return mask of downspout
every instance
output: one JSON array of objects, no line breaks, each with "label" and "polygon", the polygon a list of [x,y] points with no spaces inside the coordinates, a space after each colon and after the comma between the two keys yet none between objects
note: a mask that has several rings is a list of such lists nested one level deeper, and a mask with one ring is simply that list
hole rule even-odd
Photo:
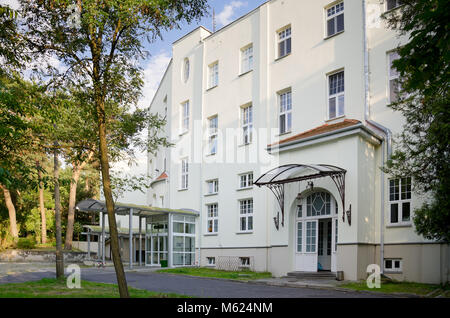
[{"label": "downspout", "polygon": [[[370,119],[370,95],[369,91],[370,87],[369,62],[369,56],[367,35],[366,0],[362,0],[363,33],[364,53],[364,75],[365,97],[365,103],[364,118],[367,124],[383,132],[384,136],[382,143],[381,150],[382,165],[384,166],[386,151],[387,155],[386,161],[390,159],[392,152],[392,132],[386,127]],[[380,178],[381,203],[380,208],[380,264],[381,274],[384,274],[384,227],[385,219],[384,221],[385,211],[385,174],[381,169]]]}]

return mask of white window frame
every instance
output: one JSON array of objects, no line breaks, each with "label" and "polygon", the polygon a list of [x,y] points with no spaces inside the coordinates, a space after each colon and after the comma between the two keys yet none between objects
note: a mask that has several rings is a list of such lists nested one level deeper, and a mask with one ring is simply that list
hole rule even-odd
[{"label": "white window frame", "polygon": [[[318,228],[317,224],[318,220],[316,219],[314,220],[305,220],[305,252],[303,253],[311,253],[313,254],[318,253],[318,247],[316,243],[317,238],[318,234],[316,230],[316,226],[318,231]],[[309,229],[307,228],[310,223],[311,227]],[[308,238],[310,238],[310,242],[308,245]],[[313,231],[315,235],[313,237],[312,235]]]},{"label": "white window frame", "polygon": [[[206,233],[209,234],[217,234],[219,230],[218,231],[219,226],[218,205],[218,203],[212,203],[206,205],[207,212],[206,225]],[[211,228],[210,226],[211,223]]]},{"label": "white window frame", "polygon": [[211,89],[219,85],[219,62],[217,61],[209,65],[208,70],[208,89]]},{"label": "white window frame", "polygon": [[[254,228],[254,202],[252,198],[247,199],[239,200],[239,232],[242,233],[248,233],[253,232]],[[242,220],[245,219],[245,228],[242,228]],[[251,219],[251,229],[249,226],[249,219]]]},{"label": "white window frame", "polygon": [[245,145],[251,144],[253,140],[253,106],[252,104],[248,104],[246,105],[241,107],[241,122],[242,140],[242,144]]},{"label": "white window frame", "polygon": [[[278,93],[278,103],[279,117],[278,115],[279,123],[278,121],[279,127],[279,135],[287,134],[292,132],[292,89],[287,89]],[[282,124],[281,126],[282,120],[284,123],[284,131],[282,131]],[[282,119],[283,117],[284,115],[284,119]]]},{"label": "white window frame", "polygon": [[[345,72],[343,69],[338,71],[331,73],[327,75],[327,92],[328,96],[327,101],[327,108],[328,120],[339,118],[345,116]],[[336,92],[331,92],[331,83],[333,77],[337,77],[342,73],[343,83],[343,90],[338,92],[339,85],[336,85]],[[332,98],[335,102],[335,116],[331,118],[331,111],[330,113],[331,103]],[[336,82],[339,83],[339,78]]]},{"label": "white window frame", "polygon": [[303,239],[303,221],[299,220],[298,222],[297,220],[297,230],[296,235],[297,233],[296,242],[296,252],[298,253],[302,253],[304,244]]},{"label": "white window frame", "polygon": [[181,102],[180,121],[180,134],[184,134],[188,132],[189,131],[190,121],[190,104],[189,100],[182,103]]},{"label": "white window frame", "polygon": [[[325,38],[327,38],[332,37],[345,31],[345,12],[344,1],[341,1],[325,8]],[[343,15],[343,29],[339,31],[337,30],[338,26],[338,25],[337,21],[339,16]],[[333,20],[334,32],[335,33],[329,34],[329,32],[328,25],[330,20]]]},{"label": "white window frame", "polygon": [[207,262],[206,266],[211,267],[215,267],[216,265],[216,258],[214,257],[206,257],[206,264]]},{"label": "white window frame", "polygon": [[219,194],[218,193],[219,189],[219,180],[217,179],[212,179],[214,180],[210,180],[206,181],[207,185],[207,195]]},{"label": "white window frame", "polygon": [[392,0],[395,1],[395,5],[393,7],[389,8],[389,0],[386,0],[386,12],[389,11],[394,10],[403,5],[402,1],[400,0]]},{"label": "white window frame", "polygon": [[188,158],[182,158],[181,161],[181,171],[180,186],[180,190],[186,190],[188,189],[189,181],[189,165]]},{"label": "white window frame", "polygon": [[[277,31],[277,59],[280,59],[291,54],[292,52],[292,29],[291,25],[289,25]],[[285,54],[281,54],[281,47],[283,47],[284,53]],[[289,47],[289,51],[288,53],[288,49]]]},{"label": "white window frame", "polygon": [[250,257],[239,257],[240,266],[238,267],[243,268],[249,268],[250,266],[251,260],[250,262]]},{"label": "white window frame", "polygon": [[248,189],[253,187],[253,183],[254,179],[253,180],[254,175],[253,172],[246,172],[248,173],[239,174],[239,180],[238,189]]},{"label": "white window frame", "polygon": [[245,47],[241,48],[241,70],[240,74],[244,74],[253,70],[254,55],[253,52],[253,44],[250,44]]},{"label": "white window frame", "polygon": [[[403,263],[402,259],[396,258],[387,258],[385,259],[384,260],[384,271],[387,273],[401,273],[402,271]],[[387,262],[391,262],[391,268],[389,268],[386,266]],[[398,266],[396,266],[396,262],[398,262]]]},{"label": "white window frame", "polygon": [[[387,53],[388,63],[388,99],[389,103],[392,103],[398,101],[398,99],[400,91],[400,87],[399,83],[400,75],[393,67],[393,61],[394,61],[400,58],[400,57],[397,51],[392,51]],[[392,90],[395,86],[397,90],[397,92],[393,92]],[[394,93],[395,94],[395,98],[393,98]]]},{"label": "white window frame", "polygon": [[[389,225],[412,225],[412,181],[410,177],[405,178],[395,179],[389,179],[388,191],[389,199]],[[403,220],[403,205],[409,203],[409,220]],[[397,204],[397,222],[392,222],[393,205]],[[398,183],[398,192],[391,190],[397,188],[395,184],[396,180]],[[396,200],[396,194],[399,197]],[[409,190],[407,189],[409,184]],[[404,184],[406,180],[406,185]]]},{"label": "white window frame", "polygon": [[218,115],[211,116],[213,117],[208,118],[208,153],[209,155],[213,155],[217,154],[218,148]]}]

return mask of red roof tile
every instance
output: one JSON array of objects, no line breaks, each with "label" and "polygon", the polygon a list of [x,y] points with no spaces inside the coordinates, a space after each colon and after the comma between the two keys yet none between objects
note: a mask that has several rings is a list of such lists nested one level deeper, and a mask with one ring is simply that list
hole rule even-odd
[{"label": "red roof tile", "polygon": [[344,128],[356,125],[360,123],[360,121],[352,119],[346,119],[340,122],[331,124],[325,124],[320,126],[304,132],[272,144],[268,146],[271,147],[278,145],[281,145],[286,143],[303,139],[335,131]]}]

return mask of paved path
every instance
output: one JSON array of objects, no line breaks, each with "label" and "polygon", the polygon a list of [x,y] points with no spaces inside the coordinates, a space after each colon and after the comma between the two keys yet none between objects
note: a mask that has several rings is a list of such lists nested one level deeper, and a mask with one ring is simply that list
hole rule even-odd
[{"label": "paved path", "polygon": [[[327,289],[320,289],[300,287],[296,288],[288,287],[269,286],[262,284],[249,283],[218,279],[201,278],[178,275],[139,271],[130,271],[126,273],[128,285],[133,287],[157,292],[174,293],[207,298],[337,298],[386,297],[393,297],[388,295],[359,292],[350,292]],[[89,281],[105,283],[117,283],[116,279],[114,269],[110,268],[103,269],[89,268],[82,268],[81,273],[81,279]],[[55,277],[55,271],[49,269],[46,271],[42,270],[38,272],[30,272],[19,274],[0,277],[0,284],[38,280],[47,277]]]}]

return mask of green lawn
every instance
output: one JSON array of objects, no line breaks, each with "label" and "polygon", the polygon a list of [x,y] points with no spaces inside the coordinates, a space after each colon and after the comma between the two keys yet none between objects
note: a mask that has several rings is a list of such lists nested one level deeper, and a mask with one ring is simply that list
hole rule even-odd
[{"label": "green lawn", "polygon": [[226,279],[247,280],[253,280],[257,279],[270,278],[272,277],[271,273],[267,272],[238,271],[228,271],[218,270],[210,268],[200,267],[186,267],[188,268],[184,268],[164,269],[156,271],[162,273],[179,274],[184,275],[204,277],[222,278]]},{"label": "green lawn", "polygon": [[[424,296],[440,288],[440,294],[445,293],[445,295],[450,296],[450,287],[448,286],[443,288],[439,285],[427,284],[416,283],[410,282],[398,282],[394,281],[390,282],[381,282],[381,288],[376,288],[370,289],[367,285],[366,281],[360,281],[362,282],[357,282],[340,285],[340,287],[347,288],[355,290],[364,291],[372,291],[384,293],[404,293],[415,294]],[[435,295],[439,294],[437,291]]]},{"label": "green lawn", "polygon": [[[80,289],[71,289],[67,288],[65,279],[61,280],[45,278],[39,281],[32,282],[5,284],[0,286],[0,298],[119,298],[119,293],[117,285],[82,281]],[[137,289],[133,288],[129,288],[130,297],[135,298],[188,298],[185,296],[174,294],[166,294]]]}]

